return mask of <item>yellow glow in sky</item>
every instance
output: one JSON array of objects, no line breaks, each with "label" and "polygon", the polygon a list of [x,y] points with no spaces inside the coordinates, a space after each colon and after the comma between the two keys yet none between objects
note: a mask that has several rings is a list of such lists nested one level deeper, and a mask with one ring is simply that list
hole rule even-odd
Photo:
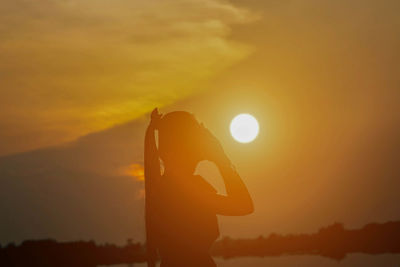
[{"label": "yellow glow in sky", "polygon": [[49,1],[33,4],[29,1],[18,2],[5,0],[0,11],[0,25],[9,25],[0,29],[0,68],[1,72],[0,105],[0,155],[57,144],[137,118],[157,107],[167,106],[206,89],[209,81],[245,58],[252,52],[252,48],[245,43],[232,40],[231,33],[234,25],[246,24],[252,21],[252,13],[225,1],[170,0],[166,2],[137,0],[129,1]]}]

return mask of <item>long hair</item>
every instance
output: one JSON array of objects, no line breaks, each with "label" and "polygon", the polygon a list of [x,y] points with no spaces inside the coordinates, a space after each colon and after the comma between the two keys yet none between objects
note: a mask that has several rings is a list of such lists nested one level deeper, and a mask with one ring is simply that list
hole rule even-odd
[{"label": "long hair", "polygon": [[155,236],[154,204],[155,200],[154,189],[154,185],[161,179],[160,161],[155,138],[155,132],[158,126],[157,125],[162,117],[155,108],[151,114],[151,122],[146,131],[145,137],[144,156],[145,191],[145,213],[146,235],[146,246],[148,267],[155,267],[155,262],[157,258],[157,246]]}]

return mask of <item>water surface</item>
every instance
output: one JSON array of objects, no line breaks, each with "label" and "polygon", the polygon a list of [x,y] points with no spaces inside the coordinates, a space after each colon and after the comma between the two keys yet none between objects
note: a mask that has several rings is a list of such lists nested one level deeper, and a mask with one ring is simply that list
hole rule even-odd
[{"label": "water surface", "polygon": [[[400,267],[400,254],[385,254],[377,255],[355,254],[350,254],[344,259],[340,261],[335,260],[319,256],[309,256],[305,255],[299,256],[292,256],[270,257],[261,258],[257,257],[248,257],[229,259],[216,258],[217,266],[220,267],[359,267]],[[146,267],[146,264],[134,264],[133,267]],[[133,265],[114,265],[111,267],[124,267],[131,266]]]}]

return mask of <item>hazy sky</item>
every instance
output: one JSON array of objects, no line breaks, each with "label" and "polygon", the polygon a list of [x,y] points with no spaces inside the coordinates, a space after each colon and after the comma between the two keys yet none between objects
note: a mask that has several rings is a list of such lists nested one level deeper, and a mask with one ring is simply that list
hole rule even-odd
[{"label": "hazy sky", "polygon": [[[176,0],[156,1],[122,0],[72,1],[62,0],[35,1],[5,0],[0,7],[0,156],[0,209],[2,216],[0,242],[49,237],[65,240],[90,239],[122,243],[127,237],[143,238],[142,182],[137,179],[141,171],[144,129],[148,121],[146,113],[157,105],[164,112],[179,109],[191,111],[217,135],[248,185],[255,202],[256,211],[253,215],[241,218],[221,218],[221,232],[225,235],[252,237],[273,232],[309,232],[338,220],[353,228],[374,221],[400,220],[399,200],[400,172],[398,165],[400,124],[400,22],[398,1],[264,1]],[[229,121],[239,112],[253,113],[260,122],[261,132],[256,142],[245,145],[234,142],[228,133]],[[221,191],[221,183],[212,167],[203,165],[200,171]]]},{"label": "hazy sky", "polygon": [[234,25],[248,24],[256,18],[252,13],[227,2],[211,0],[200,1],[194,0],[144,1],[140,0],[92,1],[58,0],[38,1],[7,0],[2,2],[0,10],[0,60],[1,87],[0,110],[0,154],[6,154],[63,142],[93,131],[107,128],[117,123],[124,122],[144,114],[156,106],[165,106],[205,88],[204,83],[222,71],[249,55],[252,50],[251,46],[228,39]]}]

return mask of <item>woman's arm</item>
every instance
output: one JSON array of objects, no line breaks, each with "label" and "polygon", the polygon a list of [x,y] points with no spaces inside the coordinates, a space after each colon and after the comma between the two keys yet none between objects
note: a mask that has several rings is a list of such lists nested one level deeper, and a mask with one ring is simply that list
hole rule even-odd
[{"label": "woman's arm", "polygon": [[253,202],[246,186],[226,155],[219,141],[209,132],[208,132],[211,139],[213,147],[209,160],[214,162],[218,168],[224,181],[227,195],[225,196],[217,194],[210,194],[207,201],[215,210],[217,214],[232,216],[238,216],[250,214],[254,211],[254,207]]},{"label": "woman's arm", "polygon": [[216,197],[217,199],[215,204],[216,212],[219,214],[224,215],[237,216],[250,214],[254,211],[254,207],[253,202],[247,188],[238,173],[236,172],[231,164],[217,164],[225,184],[227,196],[217,195]]}]

